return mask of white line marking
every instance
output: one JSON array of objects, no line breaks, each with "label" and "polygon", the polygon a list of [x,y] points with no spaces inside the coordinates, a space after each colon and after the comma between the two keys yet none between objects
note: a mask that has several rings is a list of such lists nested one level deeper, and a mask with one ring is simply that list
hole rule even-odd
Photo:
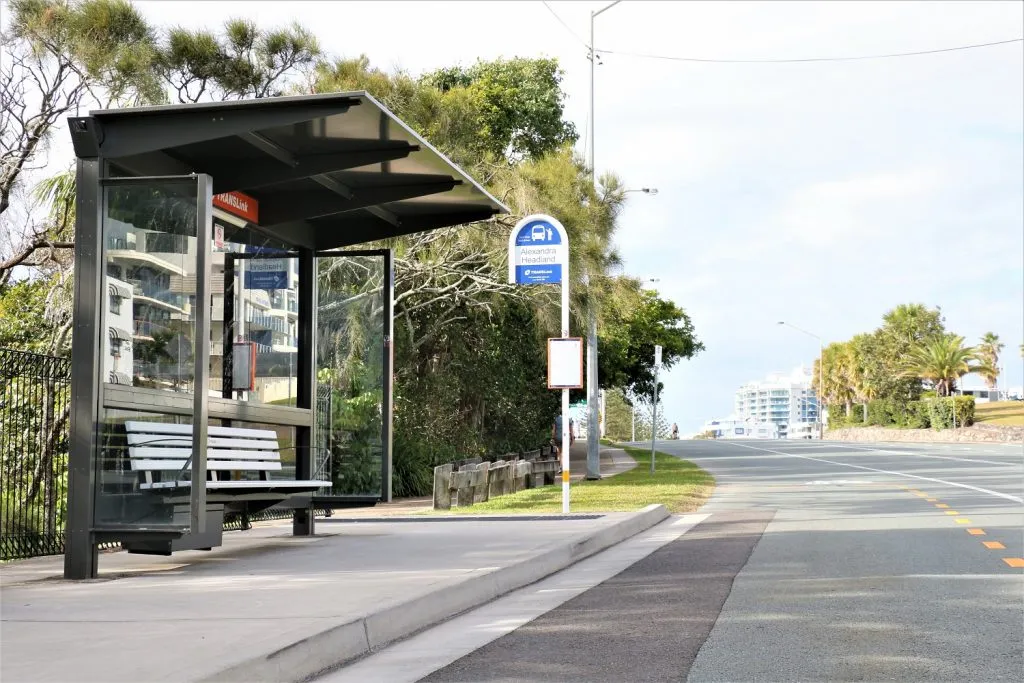
[{"label": "white line marking", "polygon": [[898,476],[933,482],[971,490],[982,493],[1024,504],[1024,499],[1007,494],[975,486],[934,478],[874,468],[807,456],[750,446],[733,441],[729,444],[775,454],[821,462],[841,466]]},{"label": "white line marking", "polygon": [[961,458],[949,456],[942,456],[927,454],[904,451],[891,451],[860,446],[852,446],[846,445],[830,444],[830,447],[843,448],[858,450],[870,453],[874,453],[890,455],[904,455],[918,457],[933,458],[973,463],[977,463],[990,464],[1011,467],[1024,463],[1004,462],[993,461],[974,458]]}]

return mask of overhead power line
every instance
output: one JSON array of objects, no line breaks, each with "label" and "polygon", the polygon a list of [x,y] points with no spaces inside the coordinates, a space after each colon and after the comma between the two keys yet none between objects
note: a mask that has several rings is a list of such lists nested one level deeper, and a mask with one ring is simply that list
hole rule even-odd
[{"label": "overhead power line", "polygon": [[1024,42],[1024,38],[1017,38],[1007,40],[922,51],[869,55],[829,57],[795,58],[773,59],[718,59],[678,56],[670,56],[601,49],[594,50],[599,54],[604,54],[673,61],[707,63],[763,64],[826,62],[854,61],[918,56],[989,47]]},{"label": "overhead power line", "polygon": [[[897,53],[832,57],[788,58],[746,59],[720,59],[680,56],[673,56],[600,49],[594,50],[598,54],[604,54],[671,61],[703,63],[767,64],[857,61],[919,56],[990,47],[1023,42],[1024,38],[1013,39],[929,50]],[[589,47],[588,43],[575,32],[555,11],[546,0],[541,0],[544,5],[560,24],[579,42],[585,47]]]},{"label": "overhead power line", "polygon": [[589,47],[585,40],[582,39],[555,11],[548,3],[546,0],[542,0],[542,2],[549,11],[565,28],[571,35],[585,47]]}]

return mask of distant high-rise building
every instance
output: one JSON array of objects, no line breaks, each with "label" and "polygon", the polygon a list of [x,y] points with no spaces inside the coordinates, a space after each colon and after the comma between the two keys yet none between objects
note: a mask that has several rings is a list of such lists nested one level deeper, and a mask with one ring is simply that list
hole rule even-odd
[{"label": "distant high-rise building", "polygon": [[[735,401],[735,415],[738,420],[759,423],[773,423],[777,425],[779,438],[787,438],[791,431],[808,432],[803,426],[816,423],[818,419],[818,401],[815,392],[811,387],[811,371],[802,366],[789,374],[776,373],[769,375],[766,379],[745,384],[737,390]],[[801,429],[792,429],[798,425]]]}]

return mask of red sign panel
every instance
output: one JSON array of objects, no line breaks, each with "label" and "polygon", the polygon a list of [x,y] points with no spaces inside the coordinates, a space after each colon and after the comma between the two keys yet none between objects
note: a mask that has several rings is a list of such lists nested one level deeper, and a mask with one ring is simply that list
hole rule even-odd
[{"label": "red sign panel", "polygon": [[241,217],[252,223],[258,223],[258,204],[257,200],[241,192],[233,191],[212,196],[214,206],[234,215]]}]

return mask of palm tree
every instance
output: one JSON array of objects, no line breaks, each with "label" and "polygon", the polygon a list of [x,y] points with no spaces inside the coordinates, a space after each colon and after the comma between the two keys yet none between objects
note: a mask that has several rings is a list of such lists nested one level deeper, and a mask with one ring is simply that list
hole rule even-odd
[{"label": "palm tree", "polygon": [[964,375],[971,373],[984,373],[989,367],[981,360],[979,349],[964,346],[964,337],[953,334],[946,334],[936,338],[925,341],[914,348],[908,356],[902,376],[918,378],[931,383],[939,397],[950,396],[955,389],[957,380]]},{"label": "palm tree", "polygon": [[988,332],[982,337],[981,344],[977,347],[979,354],[979,359],[988,367],[981,373],[990,389],[996,388],[998,381],[998,365],[999,355],[1005,346],[1000,340],[998,335],[992,332]]}]

